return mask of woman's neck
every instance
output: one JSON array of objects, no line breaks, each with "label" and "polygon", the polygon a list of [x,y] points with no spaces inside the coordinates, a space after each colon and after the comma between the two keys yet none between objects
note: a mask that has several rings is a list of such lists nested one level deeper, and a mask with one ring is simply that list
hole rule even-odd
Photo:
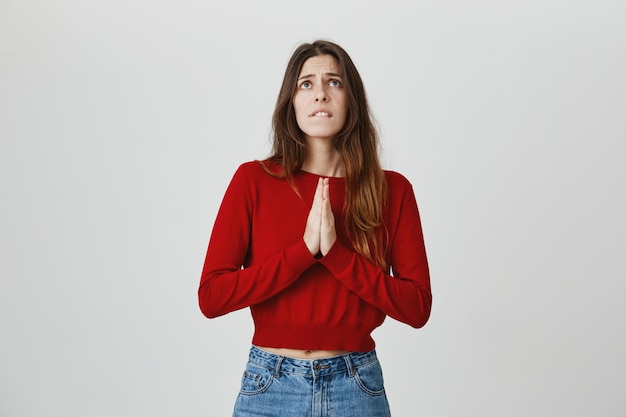
[{"label": "woman's neck", "polygon": [[313,174],[325,177],[344,177],[344,165],[340,154],[334,147],[326,142],[324,143],[309,141],[307,148],[307,155],[302,167],[302,170]]}]

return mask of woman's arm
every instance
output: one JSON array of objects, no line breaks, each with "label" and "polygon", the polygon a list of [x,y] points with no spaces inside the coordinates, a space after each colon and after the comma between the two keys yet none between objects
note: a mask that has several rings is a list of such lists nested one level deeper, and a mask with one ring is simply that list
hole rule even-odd
[{"label": "woman's arm", "polygon": [[275,295],[296,281],[302,273],[316,262],[302,239],[281,251],[265,259],[259,264],[242,269],[248,254],[251,236],[251,218],[255,202],[250,192],[250,175],[241,166],[234,175],[224,196],[214,224],[205,260],[198,291],[200,309],[206,317],[213,318],[264,301]]},{"label": "woman's arm", "polygon": [[390,192],[399,193],[390,204],[391,215],[389,220],[395,219],[393,224],[388,224],[389,238],[389,258],[393,272],[393,276],[386,273],[381,266],[375,265],[362,256],[337,241],[326,255],[320,260],[343,285],[367,302],[378,308],[390,317],[418,328],[426,323],[430,315],[432,299],[428,266],[421,223],[417,205],[412,187],[405,181],[402,187],[390,188]]}]

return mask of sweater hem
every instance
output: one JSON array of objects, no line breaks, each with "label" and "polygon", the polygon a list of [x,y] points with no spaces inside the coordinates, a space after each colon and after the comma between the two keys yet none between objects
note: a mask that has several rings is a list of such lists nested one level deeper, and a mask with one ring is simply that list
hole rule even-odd
[{"label": "sweater hem", "polygon": [[289,323],[264,323],[263,327],[256,326],[252,344],[265,347],[310,350],[342,350],[360,352],[369,351],[375,348],[375,343],[371,335],[373,329],[364,327],[360,325],[331,324]]}]

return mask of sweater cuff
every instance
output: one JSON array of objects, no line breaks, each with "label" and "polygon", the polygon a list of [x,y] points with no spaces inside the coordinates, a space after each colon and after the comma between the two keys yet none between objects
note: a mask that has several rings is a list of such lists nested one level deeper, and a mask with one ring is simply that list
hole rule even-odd
[{"label": "sweater cuff", "polygon": [[337,240],[326,255],[321,258],[319,262],[335,275],[350,267],[354,253],[349,249]]},{"label": "sweater cuff", "polygon": [[303,239],[300,239],[300,241],[286,249],[284,255],[286,261],[292,271],[298,274],[302,273],[316,263],[317,261],[310,253]]}]

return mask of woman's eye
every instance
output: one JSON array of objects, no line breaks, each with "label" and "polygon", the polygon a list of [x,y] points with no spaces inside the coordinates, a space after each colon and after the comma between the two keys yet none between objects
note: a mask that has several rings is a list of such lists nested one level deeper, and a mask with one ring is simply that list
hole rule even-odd
[{"label": "woman's eye", "polygon": [[304,89],[308,89],[311,88],[311,83],[307,81],[305,81],[301,83],[300,88]]},{"label": "woman's eye", "polygon": [[342,85],[340,81],[336,80],[331,80],[329,83],[330,86],[333,87],[341,87]]}]

